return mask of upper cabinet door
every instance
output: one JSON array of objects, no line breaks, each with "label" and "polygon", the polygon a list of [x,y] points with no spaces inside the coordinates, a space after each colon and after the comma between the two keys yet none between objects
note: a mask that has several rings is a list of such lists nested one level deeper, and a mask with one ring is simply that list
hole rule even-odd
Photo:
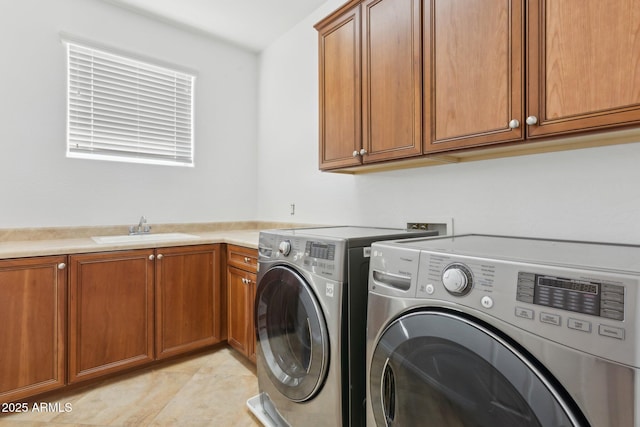
[{"label": "upper cabinet door", "polygon": [[422,154],[422,128],[421,17],[421,0],[367,0],[362,3],[363,65],[363,89],[362,93],[363,109],[363,161],[368,162],[400,158]]},{"label": "upper cabinet door", "polygon": [[529,0],[528,5],[528,115],[538,123],[527,127],[527,136],[532,137],[640,123],[640,2],[633,0]]},{"label": "upper cabinet door", "polygon": [[524,136],[523,110],[524,36],[524,12],[521,0],[426,0],[424,15],[424,52],[425,152],[443,151],[460,148],[477,146],[501,142],[522,140]]},{"label": "upper cabinet door", "polygon": [[319,161],[321,170],[360,165],[362,156],[353,154],[361,149],[361,79],[360,26],[360,10],[357,6],[319,29],[319,64],[320,130]]}]

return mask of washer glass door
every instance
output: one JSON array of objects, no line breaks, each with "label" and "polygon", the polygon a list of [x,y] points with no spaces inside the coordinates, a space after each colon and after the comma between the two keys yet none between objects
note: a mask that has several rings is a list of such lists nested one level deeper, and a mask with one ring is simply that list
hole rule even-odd
[{"label": "washer glass door", "polygon": [[431,426],[516,427],[564,427],[585,425],[582,416],[573,415],[565,396],[552,382],[511,343],[480,323],[454,313],[431,311],[406,314],[394,321],[385,329],[374,350],[370,372],[370,396],[374,416],[377,426],[407,426],[420,425],[426,422]]},{"label": "washer glass door", "polygon": [[300,402],[310,399],[317,393],[324,382],[329,362],[329,345],[326,324],[322,311],[310,287],[301,275],[291,268],[283,266],[277,266],[268,270],[258,284],[255,307],[258,347],[266,367],[266,371],[271,381],[282,394],[293,401]]}]

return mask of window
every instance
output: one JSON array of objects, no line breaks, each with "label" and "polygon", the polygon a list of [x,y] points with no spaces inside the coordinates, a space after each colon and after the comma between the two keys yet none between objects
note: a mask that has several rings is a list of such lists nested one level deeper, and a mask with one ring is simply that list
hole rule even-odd
[{"label": "window", "polygon": [[193,100],[194,76],[184,73],[69,42],[66,42],[68,55],[68,96],[67,157],[73,157],[143,163],[193,166]]}]

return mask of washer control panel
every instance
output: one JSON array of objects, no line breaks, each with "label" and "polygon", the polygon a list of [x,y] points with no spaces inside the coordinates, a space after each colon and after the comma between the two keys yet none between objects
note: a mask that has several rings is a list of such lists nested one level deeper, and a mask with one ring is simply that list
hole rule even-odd
[{"label": "washer control panel", "polygon": [[305,244],[305,255],[309,257],[331,261],[335,260],[336,244],[322,241],[317,241],[307,240]]},{"label": "washer control panel", "polygon": [[332,280],[340,281],[344,280],[345,270],[344,266],[345,246],[343,241],[328,239],[315,239],[299,236],[285,236],[268,233],[261,233],[259,244],[259,262],[272,261],[282,261],[299,267],[304,270]]},{"label": "washer control panel", "polygon": [[566,277],[560,277],[519,271],[517,283],[517,301],[554,308],[621,321],[624,320],[624,287],[616,284],[610,284],[592,280],[583,280]]}]

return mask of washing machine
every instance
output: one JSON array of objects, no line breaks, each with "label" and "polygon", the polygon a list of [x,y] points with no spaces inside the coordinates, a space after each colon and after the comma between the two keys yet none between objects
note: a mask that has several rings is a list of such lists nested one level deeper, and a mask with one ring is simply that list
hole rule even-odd
[{"label": "washing machine", "polygon": [[640,349],[638,337],[638,288],[640,277],[640,246],[477,235],[376,243],[372,245],[369,282],[367,331],[367,426],[437,426],[640,427]]},{"label": "washing machine", "polygon": [[257,373],[260,393],[247,402],[248,407],[264,425],[271,426],[365,426],[365,341],[367,290],[370,247],[373,241],[435,235],[435,231],[411,231],[395,229],[345,226],[262,231],[259,238],[259,257],[255,314],[257,345]]}]

